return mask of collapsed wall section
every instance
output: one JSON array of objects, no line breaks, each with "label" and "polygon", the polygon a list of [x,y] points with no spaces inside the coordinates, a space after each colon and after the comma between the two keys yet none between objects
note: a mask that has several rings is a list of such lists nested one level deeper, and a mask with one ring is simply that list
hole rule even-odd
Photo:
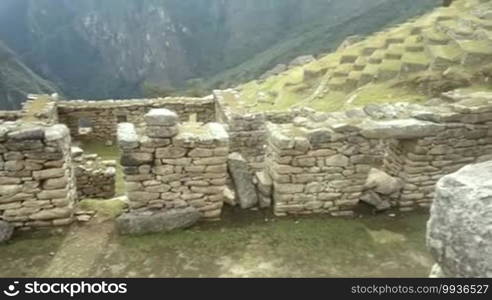
[{"label": "collapsed wall section", "polygon": [[77,147],[72,147],[71,151],[76,181],[78,199],[109,199],[115,196],[116,192],[116,160],[103,160],[96,154],[84,154],[83,150]]},{"label": "collapsed wall section", "polygon": [[77,138],[85,138],[106,141],[114,141],[116,138],[117,124],[127,122],[132,123],[138,127],[144,122],[144,115],[152,109],[159,108],[165,108],[170,109],[178,113],[182,121],[187,121],[191,119],[201,122],[211,122],[215,121],[215,113],[214,100],[211,98],[186,98],[169,98],[147,99],[90,101],[79,100],[63,101],[58,102],[58,114],[61,123],[65,124],[69,127],[72,137]]},{"label": "collapsed wall section", "polygon": [[252,170],[260,172],[264,167],[267,139],[267,123],[272,122],[277,124],[292,123],[295,118],[299,116],[303,116],[307,113],[302,109],[276,112],[272,111],[268,112],[255,112],[243,108],[245,104],[242,104],[237,92],[233,90],[216,90],[214,93],[216,117],[217,122],[225,123],[230,137],[230,147],[231,153],[235,152],[239,153],[245,158]]},{"label": "collapsed wall section", "polygon": [[71,161],[70,146],[71,140],[67,126],[61,125],[46,126],[22,122],[8,122],[0,125],[0,219],[11,223],[16,227],[35,227],[65,225],[72,222],[73,206],[76,195],[74,176]]},{"label": "collapsed wall section", "polygon": [[121,162],[125,176],[126,188],[131,210],[135,211],[150,210],[158,210],[162,211],[192,207],[196,208],[205,219],[218,219],[221,213],[226,185],[227,169],[227,158],[229,151],[229,137],[222,124],[216,123],[180,123],[176,113],[166,109],[153,109],[144,116],[145,128],[138,132],[133,124],[127,123],[120,124],[118,128],[118,142],[122,152]]}]

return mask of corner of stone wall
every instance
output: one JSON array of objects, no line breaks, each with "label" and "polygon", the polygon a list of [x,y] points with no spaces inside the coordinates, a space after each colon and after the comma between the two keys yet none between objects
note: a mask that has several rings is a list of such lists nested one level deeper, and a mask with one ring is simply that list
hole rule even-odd
[{"label": "corner of stone wall", "polygon": [[67,127],[63,125],[40,125],[22,122],[10,122],[0,125],[0,218],[18,227],[28,228],[33,227],[53,226],[70,224],[73,219],[73,207],[76,195],[74,176],[71,160],[70,147],[71,139]]}]

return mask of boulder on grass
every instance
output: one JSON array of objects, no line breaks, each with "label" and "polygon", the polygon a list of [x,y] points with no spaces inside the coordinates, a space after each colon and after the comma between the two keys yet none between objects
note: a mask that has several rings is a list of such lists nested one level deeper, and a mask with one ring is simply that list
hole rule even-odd
[{"label": "boulder on grass", "polygon": [[116,226],[120,234],[125,235],[141,235],[150,233],[169,232],[175,230],[188,228],[194,225],[202,217],[199,211],[192,207],[187,207],[189,208],[166,210],[168,211],[161,211],[131,212],[122,215],[116,219]]},{"label": "boulder on grass", "polygon": [[4,221],[1,221],[0,219],[0,244],[9,240],[13,234],[14,228],[12,225]]}]

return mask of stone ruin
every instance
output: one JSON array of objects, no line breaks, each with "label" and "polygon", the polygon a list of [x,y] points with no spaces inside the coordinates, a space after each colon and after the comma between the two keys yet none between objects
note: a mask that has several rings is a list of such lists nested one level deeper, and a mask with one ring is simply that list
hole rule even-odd
[{"label": "stone ruin", "polygon": [[116,193],[116,168],[117,162],[113,160],[103,160],[96,154],[84,154],[84,151],[78,147],[72,147],[71,150],[73,164],[76,181],[77,193],[78,199],[109,199],[114,197]]},{"label": "stone ruin", "polygon": [[20,228],[70,224],[78,198],[111,198],[114,194],[115,162],[107,162],[73,148],[72,140],[96,139],[109,144],[117,142],[121,152],[120,166],[123,170],[130,212],[120,219],[123,232],[158,231],[187,225],[198,219],[219,220],[224,203],[238,205],[244,209],[271,208],[276,216],[326,213],[332,216],[352,216],[361,203],[369,204],[377,211],[393,208],[404,211],[430,207],[435,194],[435,184],[444,176],[472,163],[490,160],[492,156],[492,97],[490,93],[466,93],[452,92],[443,95],[439,107],[404,103],[377,105],[334,113],[320,113],[304,108],[281,112],[253,112],[230,103],[241,101],[233,91],[215,91],[213,96],[202,98],[179,98],[102,101],[100,106],[94,101],[56,101],[45,95],[28,101],[16,120],[8,119],[0,121],[0,219]]},{"label": "stone ruin", "polygon": [[130,123],[121,123],[118,128],[118,143],[122,151],[121,162],[125,176],[126,186],[130,210],[133,218],[141,218],[140,211],[187,211],[191,208],[196,209],[204,219],[220,219],[227,176],[227,156],[229,152],[229,137],[223,125],[218,123],[179,123],[178,114],[166,109],[153,109],[144,116],[145,126],[139,134],[134,125]]}]

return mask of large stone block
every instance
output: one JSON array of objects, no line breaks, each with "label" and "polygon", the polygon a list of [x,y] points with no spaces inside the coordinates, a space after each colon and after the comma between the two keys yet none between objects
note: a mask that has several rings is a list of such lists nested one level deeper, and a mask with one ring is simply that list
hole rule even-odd
[{"label": "large stone block", "polygon": [[119,125],[118,123],[117,136],[119,146],[123,149],[133,149],[138,148],[139,144],[138,136],[134,125],[130,123],[120,123]]},{"label": "large stone block", "polygon": [[144,119],[147,124],[147,125],[154,126],[174,126],[178,124],[179,120],[179,119],[178,115],[174,112],[167,109],[151,109],[144,117]]},{"label": "large stone block", "polygon": [[64,177],[66,173],[66,170],[62,168],[55,168],[53,169],[49,169],[38,171],[34,171],[33,174],[34,179],[39,180]]},{"label": "large stone block", "polygon": [[228,164],[229,172],[233,180],[237,194],[239,204],[242,209],[246,209],[254,207],[258,203],[258,199],[255,186],[253,182],[253,176],[249,169],[247,161],[238,153],[231,153],[228,158]]},{"label": "large stone block", "polygon": [[148,136],[152,138],[170,138],[176,136],[179,132],[179,127],[177,126],[168,126],[170,127],[164,126],[147,126],[145,131]]},{"label": "large stone block", "polygon": [[192,207],[188,207],[183,209],[174,209],[166,211],[152,212],[153,211],[141,212],[133,212],[121,215],[116,221],[116,225],[119,233],[125,235],[139,235],[151,233],[168,232],[175,230],[188,228],[194,225],[201,217],[201,215],[199,211]]},{"label": "large stone block", "polygon": [[40,140],[44,139],[45,135],[44,129],[42,128],[36,127],[34,128],[30,128],[22,129],[8,133],[8,135],[7,135],[9,139],[18,140]]},{"label": "large stone block", "polygon": [[55,208],[42,210],[29,216],[31,220],[44,220],[61,219],[66,218],[71,216],[73,211],[71,207],[61,207],[59,208]]},{"label": "large stone block", "polygon": [[437,134],[445,129],[445,125],[413,119],[399,119],[401,120],[396,120],[373,122],[365,122],[361,133],[365,138],[380,139],[414,139],[437,135]]},{"label": "large stone block", "polygon": [[431,210],[431,216],[427,226],[427,245],[432,255],[441,268],[446,277],[492,277],[492,228],[491,224],[492,208],[492,161],[483,163],[467,166],[455,173],[444,177],[439,181],[436,187],[436,195]]}]

